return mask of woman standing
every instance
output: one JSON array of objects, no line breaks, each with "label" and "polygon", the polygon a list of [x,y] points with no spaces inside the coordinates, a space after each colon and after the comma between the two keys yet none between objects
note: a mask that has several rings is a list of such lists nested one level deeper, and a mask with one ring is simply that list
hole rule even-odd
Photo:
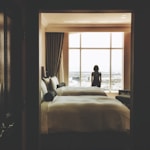
[{"label": "woman standing", "polygon": [[98,65],[95,65],[93,69],[95,71],[91,73],[91,80],[92,86],[102,87],[101,86],[101,80],[102,82],[101,76],[101,72],[99,72],[99,68]]}]

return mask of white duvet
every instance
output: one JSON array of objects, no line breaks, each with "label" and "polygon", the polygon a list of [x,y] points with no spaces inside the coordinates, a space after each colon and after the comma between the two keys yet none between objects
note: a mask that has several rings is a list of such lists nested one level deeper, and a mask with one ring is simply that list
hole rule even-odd
[{"label": "white duvet", "polygon": [[130,129],[130,110],[118,100],[105,96],[56,96],[52,102],[43,102],[41,105],[41,131],[42,133],[63,132],[89,132],[102,131],[106,130],[107,131],[111,130],[116,131],[129,131]]},{"label": "white duvet", "polygon": [[73,96],[84,95],[101,95],[106,96],[106,92],[105,94],[104,89],[94,86],[90,87],[74,87],[64,86],[56,89],[57,95],[62,96],[75,95]]}]

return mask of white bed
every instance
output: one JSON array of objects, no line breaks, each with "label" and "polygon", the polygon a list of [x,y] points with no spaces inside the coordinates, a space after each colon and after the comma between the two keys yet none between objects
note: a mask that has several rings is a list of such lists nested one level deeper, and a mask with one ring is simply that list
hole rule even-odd
[{"label": "white bed", "polygon": [[[67,149],[72,150],[77,150],[81,149],[85,150],[89,150],[93,149],[98,150],[103,149],[101,150],[119,149],[124,150],[129,148],[130,142],[130,110],[126,106],[116,99],[106,96],[100,95],[80,95],[76,96],[74,95],[62,96],[56,95],[53,100],[47,101],[44,100],[43,97],[48,91],[44,82],[42,80],[41,85],[41,109],[40,113],[41,118],[40,123],[41,121],[41,145],[42,149],[47,150],[50,148],[57,150]],[[79,91],[75,94],[77,95]]]},{"label": "white bed", "polygon": [[56,96],[53,101],[47,102],[42,102],[41,107],[41,131],[42,133],[63,132],[85,132],[106,131],[129,131],[130,129],[130,110],[118,100],[105,96],[96,96],[90,95],[88,96]]}]

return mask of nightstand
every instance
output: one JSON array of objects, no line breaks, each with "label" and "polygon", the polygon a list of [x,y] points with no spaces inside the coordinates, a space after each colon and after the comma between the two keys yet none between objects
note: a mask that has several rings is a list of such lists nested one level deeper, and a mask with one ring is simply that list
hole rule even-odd
[{"label": "nightstand", "polygon": [[118,94],[115,98],[122,102],[124,104],[129,108],[130,108],[130,91],[128,90],[120,90],[119,89]]}]

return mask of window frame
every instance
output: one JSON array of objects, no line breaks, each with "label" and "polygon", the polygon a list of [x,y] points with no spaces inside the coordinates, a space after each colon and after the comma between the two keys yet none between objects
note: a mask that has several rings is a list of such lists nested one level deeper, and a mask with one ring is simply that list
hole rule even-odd
[{"label": "window frame", "polygon": [[[82,48],[81,46],[81,34],[85,32],[69,32],[68,35],[68,51],[70,51],[72,49],[78,49],[80,51],[80,68],[79,72],[80,70],[79,76],[80,74],[79,80],[79,84],[80,86],[82,85],[81,82],[82,82],[81,79],[82,76],[81,75],[82,74],[81,67],[82,63],[81,65],[81,56],[82,58],[81,54],[82,50],[89,49],[87,50],[94,49],[94,50],[99,49],[99,50],[104,49],[102,50],[107,49],[107,50],[109,49],[110,54],[110,58],[109,63],[110,61],[109,80],[109,89],[106,89],[106,91],[110,92],[114,92],[114,90],[113,91],[111,87],[112,85],[112,73],[111,75],[112,71],[112,52],[113,50],[117,50],[118,48],[118,50],[122,49],[122,54],[124,58],[124,38],[125,34],[124,31],[120,31],[118,32],[122,32],[123,36],[123,40],[122,44],[123,43],[122,47],[112,47],[112,34],[114,33],[118,33],[115,31],[116,32],[111,31],[113,32],[109,31],[107,32],[106,30],[105,32],[110,34],[109,38],[110,42],[110,47],[103,48],[99,47],[97,48],[93,47],[95,48],[89,47],[91,48],[86,47],[88,48]],[[79,38],[80,37],[79,41],[80,41],[79,47],[78,48],[76,47],[69,47],[69,34],[73,34],[71,33],[78,33],[80,34]],[[121,84],[122,84],[120,88],[116,89],[115,91],[119,91],[117,90],[122,89],[124,88],[124,72],[123,74],[124,66],[124,60],[123,58],[122,67],[122,79]],[[98,32],[101,33],[103,32]],[[68,73],[69,74],[69,70]],[[68,76],[69,79],[69,75]]]}]

